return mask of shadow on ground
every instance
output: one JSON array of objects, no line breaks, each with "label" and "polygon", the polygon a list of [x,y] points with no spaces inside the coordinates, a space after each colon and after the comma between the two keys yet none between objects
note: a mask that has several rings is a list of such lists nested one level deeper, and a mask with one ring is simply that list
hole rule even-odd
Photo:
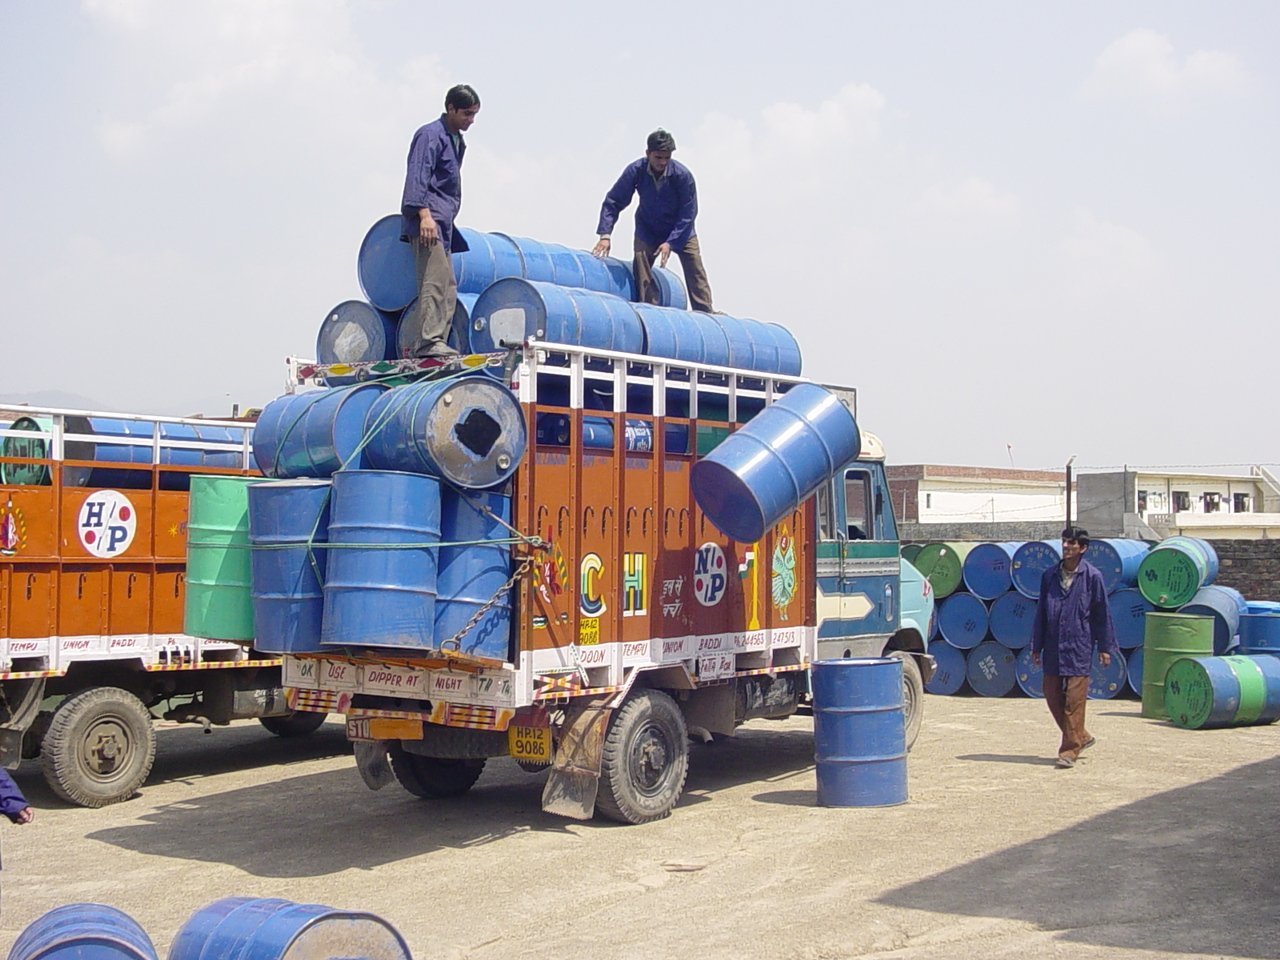
[{"label": "shadow on ground", "polygon": [[[350,869],[368,869],[446,848],[464,848],[495,842],[530,830],[577,836],[620,827],[606,821],[575,822],[541,812],[540,805],[545,774],[530,775],[505,758],[490,761],[476,787],[462,798],[419,801],[394,783],[373,794],[363,785],[354,766],[291,777],[273,775],[270,781],[201,795],[150,809],[133,822],[90,832],[91,839],[150,855],[233,865],[253,875],[272,877],[317,877]],[[766,731],[745,730],[738,738],[692,747],[690,773],[680,808],[713,801],[716,793],[742,784],[783,780],[812,767],[813,739],[808,731]]]},{"label": "shadow on ground", "polygon": [[1280,757],[1242,767],[1220,777],[1149,797],[1040,839],[994,854],[886,893],[878,902],[937,913],[1022,920],[1059,933],[1062,940],[1106,947],[1258,958],[1280,958],[1280,925],[1276,912],[1276,892],[1280,887],[1280,829],[1276,828]]}]

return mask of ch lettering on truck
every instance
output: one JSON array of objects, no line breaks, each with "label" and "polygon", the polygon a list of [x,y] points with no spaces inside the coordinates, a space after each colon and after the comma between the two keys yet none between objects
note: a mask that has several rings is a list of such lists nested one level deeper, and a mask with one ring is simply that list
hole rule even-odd
[{"label": "ch lettering on truck", "polygon": [[721,547],[717,543],[708,542],[699,547],[695,555],[694,582],[694,591],[699,603],[705,606],[716,606],[724,595],[727,584],[725,556]]},{"label": "ch lettering on truck", "polygon": [[586,617],[600,617],[607,609],[605,601],[600,589],[599,580],[604,568],[603,562],[597,553],[588,553],[583,557],[580,567],[580,611]]},{"label": "ch lettering on truck", "polygon": [[126,552],[133,541],[136,530],[136,511],[128,498],[118,491],[102,490],[91,493],[82,504],[78,517],[77,527],[80,541],[86,550],[96,557],[107,558],[119,556]]},{"label": "ch lettering on truck", "polygon": [[644,553],[623,553],[623,617],[647,616],[646,596],[647,592],[647,558]]}]

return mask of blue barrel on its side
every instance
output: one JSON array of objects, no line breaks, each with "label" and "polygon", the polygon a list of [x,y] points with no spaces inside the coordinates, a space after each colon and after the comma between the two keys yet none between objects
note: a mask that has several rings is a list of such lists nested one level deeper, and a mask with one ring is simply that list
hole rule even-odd
[{"label": "blue barrel on its side", "polygon": [[995,641],[986,641],[969,651],[967,658],[966,677],[971,688],[978,694],[988,697],[1003,697],[1012,690],[1017,680],[1015,663],[1016,655],[1012,650]]},{"label": "blue barrel on its side", "polygon": [[[347,299],[330,310],[322,322],[317,335],[316,352],[318,362],[324,364],[374,362],[396,357],[397,331],[400,312],[386,312],[377,309],[367,302]],[[335,385],[345,381],[352,382],[345,378],[331,377],[330,382]]]},{"label": "blue barrel on its side", "polygon": [[478,295],[496,280],[508,277],[520,277],[524,275],[524,265],[522,255],[512,239],[502,234],[486,233],[455,226],[455,232],[461,235],[469,249],[465,251],[453,253],[451,259],[459,294]]},{"label": "blue barrel on its side", "polygon": [[836,807],[897,805],[907,801],[906,744],[902,662],[896,658],[818,660],[811,667],[818,805]]},{"label": "blue barrel on its side", "polygon": [[687,291],[681,278],[673,271],[655,264],[652,268],[653,279],[658,291],[658,301],[660,306],[683,310],[689,310],[689,301]]},{"label": "blue barrel on its side", "polygon": [[472,309],[471,346],[478,352],[491,352],[532,338],[557,343],[632,353],[643,353],[644,333],[633,304],[610,294],[558,286],[549,282],[507,278],[494,283],[482,293]]},{"label": "blue barrel on its side", "polygon": [[800,504],[840,468],[859,454],[861,437],[852,413],[833,392],[814,384],[798,384],[692,466],[691,483],[695,499],[707,518],[722,532],[740,542],[752,543]]},{"label": "blue barrel on its side", "polygon": [[518,250],[524,270],[519,276],[531,281],[550,283],[555,283],[555,272],[553,262],[544,244],[534,239],[498,233],[494,235],[509,240]]},{"label": "blue barrel on its side", "polygon": [[1012,589],[1011,571],[1013,555],[1020,543],[1016,542],[987,542],[974,545],[963,560],[962,575],[965,586],[974,595],[987,600],[994,600]]},{"label": "blue barrel on its side", "polygon": [[358,468],[367,464],[361,452],[366,419],[375,403],[386,391],[386,387],[376,383],[362,383],[347,387],[339,387],[279,397],[266,405],[258,419],[253,436],[253,456],[258,469],[267,477],[282,479],[309,477],[320,478],[329,476],[342,467]]},{"label": "blue barrel on its side", "polygon": [[508,525],[511,515],[511,498],[497,493],[459,492],[447,487],[441,491],[441,540],[448,545],[440,547],[435,616],[436,645],[457,638],[457,649],[468,655],[508,660],[511,629],[511,599],[509,590],[488,609],[477,623],[463,632],[472,616],[497,595],[511,575],[511,531]]},{"label": "blue barrel on its side", "polygon": [[1030,644],[1038,601],[1027,597],[1015,590],[1010,590],[998,597],[990,606],[990,628],[993,638],[1006,647],[1016,650],[1024,648]]},{"label": "blue barrel on its side", "polygon": [[1113,623],[1115,637],[1120,648],[1127,649],[1141,648],[1144,640],[1146,614],[1155,611],[1154,605],[1135,588],[1123,588],[1109,595],[1108,602]]},{"label": "blue barrel on its side", "polygon": [[938,607],[939,630],[942,638],[958,649],[972,649],[985,640],[988,632],[989,620],[987,608],[979,598],[967,593],[955,593],[942,600]]},{"label": "blue barrel on its side", "polygon": [[344,470],[334,475],[330,508],[329,539],[336,547],[330,550],[323,592],[323,616],[321,642],[326,645],[367,646],[427,649],[432,647],[436,602],[436,589],[440,535],[440,485],[436,479],[416,474],[375,470]]},{"label": "blue barrel on its side", "polygon": [[1213,617],[1214,655],[1223,656],[1236,645],[1241,615],[1247,614],[1247,604],[1242,594],[1234,588],[1218,585],[1212,585],[1199,588],[1189,603],[1180,608],[1179,613]]},{"label": "blue barrel on its side", "polygon": [[1039,599],[1042,575],[1062,559],[1061,543],[1054,541],[1031,541],[1022,544],[1015,552],[1012,559],[1011,576],[1014,587],[1025,596],[1035,599]]},{"label": "blue barrel on its side", "polygon": [[[456,299],[455,311],[447,339],[447,344],[461,354],[470,354],[472,350],[470,340],[471,313],[478,298],[477,294],[459,292]],[[401,358],[412,358],[420,333],[420,320],[417,310],[417,298],[404,311],[398,325],[395,339],[397,356]]]},{"label": "blue barrel on its side", "polygon": [[634,274],[631,265],[613,257],[605,257],[601,259],[609,275],[610,283],[608,291],[633,302],[637,300],[637,294]]},{"label": "blue barrel on its side", "polygon": [[634,308],[642,324],[645,345],[644,352],[651,356],[693,363],[702,363],[725,366],[729,359],[729,345],[723,330],[718,324],[705,322],[705,317],[698,319],[701,315],[691,315],[687,312],[648,304],[636,304]]},{"label": "blue barrel on its side", "polygon": [[381,218],[370,228],[361,244],[357,261],[358,281],[367,301],[378,309],[393,313],[403,310],[418,293],[415,257],[412,244],[401,240],[402,219],[400,213]]},{"label": "blue barrel on its side", "polygon": [[1273,612],[1247,612],[1239,618],[1239,653],[1243,655],[1267,654],[1280,656],[1280,610]]},{"label": "blue barrel on its side", "polygon": [[772,321],[764,321],[761,333],[773,341],[778,358],[779,367],[776,372],[790,376],[800,376],[802,369],[802,353],[797,340],[786,328]]},{"label": "blue barrel on its side", "polygon": [[[162,423],[158,426],[162,443],[159,460],[162,464],[200,469],[209,468],[236,469],[244,467],[243,442],[248,429],[197,424]],[[198,445],[193,447],[173,447],[174,441]],[[227,449],[221,445],[233,445],[238,449]]]},{"label": "blue barrel on its side", "polygon": [[1144,651],[1141,645],[1128,652],[1126,669],[1127,681],[1130,691],[1140,698],[1142,694],[1142,686]]},{"label": "blue barrel on its side", "polygon": [[1184,657],[1171,662],[1164,680],[1165,704],[1169,719],[1176,725],[1190,729],[1206,729],[1275,723],[1280,717],[1280,659],[1268,655],[1238,656]]},{"label": "blue barrel on its side", "polygon": [[156,948],[142,927],[130,916],[117,908],[97,903],[73,903],[54,908],[30,923],[15,940],[8,955],[9,960],[157,960]]},{"label": "blue barrel on its side", "polygon": [[510,389],[485,376],[469,376],[401,385],[386,392],[370,410],[367,422],[369,438],[365,451],[369,465],[377,469],[421,473],[443,479],[461,488],[482,489],[502,484],[515,472],[525,452],[527,437],[522,410]]},{"label": "blue barrel on its side", "polygon": [[1215,550],[1209,542],[1198,538],[1183,536],[1173,536],[1165,539],[1150,549],[1142,559],[1138,574],[1138,587],[1153,604],[1162,609],[1175,609],[1190,602],[1198,588],[1214,583],[1219,570],[1219,560]]},{"label": "blue barrel on its side", "polygon": [[631,301],[630,289],[626,287],[620,290],[605,259],[595,256],[588,251],[572,250],[571,252],[577,260],[583,275],[583,288],[600,292],[610,293]]},{"label": "blue barrel on its side", "polygon": [[1127,664],[1125,656],[1117,652],[1111,656],[1108,666],[1102,666],[1099,652],[1095,651],[1090,676],[1090,681],[1087,695],[1089,699],[1101,700],[1112,699],[1127,687]]},{"label": "blue barrel on its side", "polygon": [[1015,675],[1017,686],[1027,696],[1035,698],[1044,698],[1043,679],[1044,673],[1042,663],[1037,663],[1033,660],[1031,647],[1027,646],[1018,653],[1015,662]]},{"label": "blue barrel on its side", "polygon": [[952,695],[959,692],[966,682],[966,660],[963,652],[941,639],[931,641],[928,645],[928,652],[936,661],[935,670],[931,678],[925,685],[926,691],[933,694]]},{"label": "blue barrel on its side", "polygon": [[302,960],[306,958],[357,957],[367,960],[411,960],[410,950],[396,928],[372,913],[337,909],[319,904],[303,904],[281,899],[228,898],[214,902],[192,914],[173,941],[167,960]]},{"label": "blue barrel on its side", "polygon": [[297,479],[262,482],[248,487],[251,588],[254,623],[254,648],[265,653],[303,653],[320,651],[323,604],[322,586],[328,553],[322,546],[328,539],[330,480]]},{"label": "blue barrel on its side", "polygon": [[1141,561],[1150,548],[1142,540],[1102,538],[1090,541],[1083,558],[1101,572],[1107,592],[1111,593],[1122,588],[1132,587],[1135,583]]}]

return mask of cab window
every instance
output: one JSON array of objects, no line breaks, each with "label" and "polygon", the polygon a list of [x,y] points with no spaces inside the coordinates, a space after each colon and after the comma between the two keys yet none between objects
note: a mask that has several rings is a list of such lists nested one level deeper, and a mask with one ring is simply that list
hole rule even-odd
[{"label": "cab window", "polygon": [[847,536],[849,540],[864,540],[874,538],[874,524],[870,498],[870,487],[869,478],[865,471],[851,470],[845,473],[844,491],[845,495]]}]

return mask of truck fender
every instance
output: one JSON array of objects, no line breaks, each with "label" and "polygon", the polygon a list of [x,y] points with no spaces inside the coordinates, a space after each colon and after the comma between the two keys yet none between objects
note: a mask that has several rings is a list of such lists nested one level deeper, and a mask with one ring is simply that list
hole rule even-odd
[{"label": "truck fender", "polygon": [[388,753],[388,741],[379,740],[377,741],[353,741],[354,754],[360,776],[369,788],[376,791],[394,782],[395,778],[389,762]]},{"label": "truck fender", "polygon": [[0,764],[11,769],[20,763],[24,735],[31,726],[39,712],[45,693],[46,680],[42,677],[13,680],[5,680],[0,686]]},{"label": "truck fender", "polygon": [[603,759],[603,745],[612,711],[607,697],[575,702],[567,708],[565,721],[561,730],[555,755],[542,797],[542,809],[547,812],[579,820],[589,820],[594,813]]}]

